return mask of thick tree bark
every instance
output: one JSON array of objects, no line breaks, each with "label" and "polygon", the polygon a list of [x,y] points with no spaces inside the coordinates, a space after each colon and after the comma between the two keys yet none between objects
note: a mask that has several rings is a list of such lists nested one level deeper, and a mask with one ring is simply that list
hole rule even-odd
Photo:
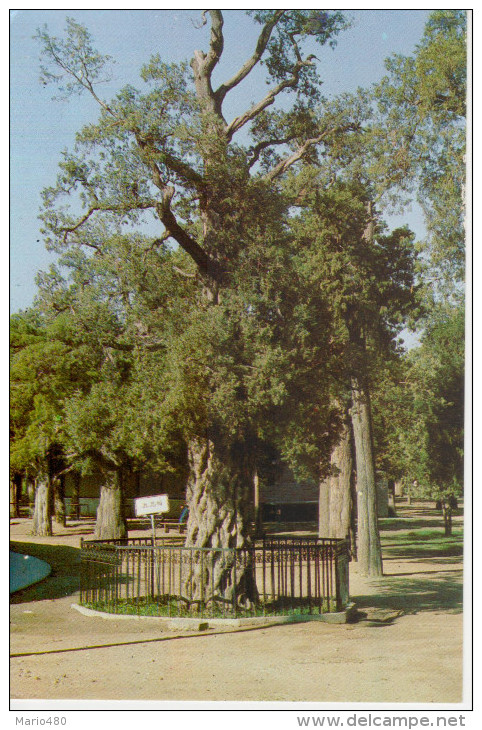
[{"label": "thick tree bark", "polygon": [[16,498],[16,487],[13,477],[10,481],[10,517],[13,518],[18,517],[18,502]]},{"label": "thick tree bark", "polygon": [[[369,391],[366,375],[368,368],[366,345],[366,336],[364,332],[364,320],[356,306],[353,306],[347,322],[351,348],[351,395],[352,401],[351,418],[355,450],[357,501],[357,552],[358,564],[363,574],[374,577],[381,576],[383,572],[381,549],[378,524],[374,448],[373,443],[373,431]],[[375,226],[376,218],[373,204],[370,200],[366,205],[367,221],[363,237],[370,245],[374,245]]]},{"label": "thick tree bark", "polygon": [[65,484],[64,475],[57,477],[53,480],[53,488],[54,510],[55,522],[65,527],[66,523],[65,498]]},{"label": "thick tree bark", "polygon": [[344,420],[339,440],[332,452],[330,461],[331,471],[327,478],[320,482],[319,495],[319,536],[329,538],[344,538],[351,533],[353,507],[352,492],[352,477],[353,465],[351,435],[349,422]]},{"label": "thick tree bark", "polygon": [[101,489],[94,534],[94,539],[117,539],[126,537],[128,532],[124,513],[122,478],[121,469],[106,473],[105,479]]},{"label": "thick tree bark", "polygon": [[377,513],[375,471],[371,414],[369,394],[367,386],[362,386],[358,378],[352,377],[352,404],[351,415],[355,447],[355,451],[357,482],[357,509],[358,563],[362,573],[368,576],[381,576],[383,572],[380,540],[379,535]]},{"label": "thick tree bark", "polygon": [[52,512],[51,483],[50,478],[46,475],[38,475],[35,494],[35,504],[32,531],[32,535],[41,536],[52,536]]},{"label": "thick tree bark", "polygon": [[242,551],[236,557],[234,549],[252,547],[251,530],[253,511],[253,497],[252,493],[253,473],[250,457],[244,446],[228,448],[211,438],[207,437],[202,439],[193,439],[188,446],[191,473],[187,489],[187,502],[190,509],[185,547],[212,548],[218,549],[201,554],[193,551],[193,564],[187,572],[184,583],[185,596],[191,603],[230,602],[235,600],[238,605],[249,607],[257,598],[252,557],[248,551]]},{"label": "thick tree bark", "polygon": [[22,475],[19,473],[15,473],[10,481],[10,516],[14,518],[19,517],[19,504],[21,495],[22,481]]},{"label": "thick tree bark", "polygon": [[27,476],[27,489],[29,509],[29,517],[33,517],[35,509],[35,500],[36,484],[35,479],[31,476]]}]

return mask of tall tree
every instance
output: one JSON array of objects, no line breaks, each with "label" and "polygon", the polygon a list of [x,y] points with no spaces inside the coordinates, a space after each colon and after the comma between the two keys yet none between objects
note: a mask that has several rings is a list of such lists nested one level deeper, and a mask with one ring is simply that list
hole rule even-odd
[{"label": "tall tree", "polygon": [[[412,58],[397,56],[387,60],[388,75],[374,88],[374,95],[360,94],[345,98],[344,104],[358,107],[363,131],[361,135],[353,135],[343,147],[334,145],[330,152],[332,179],[325,174],[324,185],[338,179],[358,179],[368,185],[371,191],[369,205],[403,205],[407,200],[407,194],[415,190],[424,210],[429,234],[427,245],[421,249],[430,254],[425,256],[424,279],[432,282],[436,297],[460,297],[457,291],[464,272],[465,95],[466,67],[465,11],[434,11],[430,18],[423,37]],[[375,515],[374,457],[370,454],[372,448],[370,395],[362,353],[366,350],[364,326],[360,326],[360,313],[355,306],[351,315],[352,362],[358,362],[358,375],[352,376],[353,424],[359,433],[357,471],[363,482],[372,488],[358,489],[359,503],[363,514],[367,511],[362,498],[369,499],[368,514]],[[373,239],[373,222],[368,214],[364,239]],[[358,515],[362,534],[368,533],[364,526],[375,522]],[[386,304],[389,309],[394,303],[388,298]],[[375,555],[380,552],[375,540]],[[370,546],[370,541],[363,538],[362,542]],[[373,98],[376,108],[369,108]],[[322,481],[322,495],[327,485]],[[337,461],[338,455],[333,453],[333,462]],[[344,473],[338,469],[338,480]],[[344,489],[348,495],[348,481]],[[389,298],[394,293],[384,292]]]},{"label": "tall tree", "polygon": [[[374,90],[380,116],[377,138],[382,149],[386,175],[397,188],[414,191],[424,212],[428,235],[422,246],[420,279],[424,286],[424,315],[418,322],[423,345],[407,357],[401,374],[387,380],[381,394],[383,420],[384,402],[388,399],[396,410],[402,424],[386,452],[398,467],[403,463],[405,473],[417,474],[417,481],[429,491],[432,477],[444,490],[452,478],[454,485],[460,484],[463,408],[463,365],[454,378],[454,361],[463,362],[463,310],[465,266],[466,111],[467,45],[466,33],[467,15],[466,10],[436,10],[430,15],[423,37],[411,57],[393,56],[386,63],[388,74]],[[446,400],[440,383],[434,384],[431,368],[424,369],[422,363],[437,363],[434,353],[440,340],[448,341],[448,331],[454,338],[448,350],[446,375],[450,397]],[[435,452],[436,433],[443,444],[436,461],[442,468],[441,473],[429,466]],[[446,417],[450,412],[453,417],[455,450],[449,444]],[[446,456],[451,464],[452,476],[447,480]],[[416,419],[411,417],[410,410],[420,414]],[[435,372],[442,378],[438,363]],[[397,387],[396,382],[404,383],[405,387]]]},{"label": "tall tree", "polygon": [[445,289],[463,280],[465,267],[466,108],[467,49],[466,32],[466,10],[436,10],[430,16],[423,36],[412,57],[394,56],[386,61],[388,74],[374,89],[380,115],[378,142],[383,149],[385,159],[390,161],[387,174],[397,185],[414,190],[425,214],[428,233],[426,249],[431,267],[430,276],[439,281],[441,276]]},{"label": "tall tree", "polygon": [[[168,365],[175,386],[169,396],[183,414],[190,461],[188,544],[244,547],[249,541],[249,510],[253,472],[252,444],[256,439],[260,414],[283,400],[286,387],[278,375],[289,362],[272,336],[286,324],[273,292],[281,241],[285,241],[286,202],[277,194],[278,180],[307,156],[317,159],[317,149],[353,126],[335,115],[319,120],[313,112],[320,95],[313,57],[302,50],[307,38],[330,46],[345,23],[341,12],[280,10],[250,11],[260,28],[251,57],[227,80],[214,88],[213,78],[224,52],[223,16],[219,9],[203,12],[203,22],[211,24],[208,52],[196,51],[190,64],[167,64],[155,55],[141,72],[148,89],[144,94],[128,86],[109,102],[100,98],[95,85],[104,72],[105,60],[93,49],[88,31],[69,19],[66,41],[50,37],[45,29],[39,33],[49,65],[44,71],[44,80],[64,83],[64,92],[88,91],[101,105],[100,121],[78,133],[76,153],[65,154],[56,186],[45,191],[45,228],[51,247],[86,245],[97,252],[103,245],[95,233],[94,220],[122,220],[137,224],[146,210],[160,223],[159,241],[174,240],[192,262],[184,281],[195,274],[195,307],[189,313],[183,335],[174,340]],[[268,92],[258,101],[228,122],[225,117],[226,101],[262,62],[268,73]],[[77,192],[84,212],[66,212],[58,206],[63,196],[70,198]],[[270,110],[284,92],[295,92],[296,100],[288,111]],[[261,397],[252,389],[261,380],[264,386]]]},{"label": "tall tree", "polygon": [[[348,431],[343,418],[344,404],[350,403],[351,424],[354,440],[357,483],[358,551],[361,570],[370,575],[379,575],[382,569],[377,520],[375,472],[370,396],[371,382],[382,358],[395,348],[395,336],[401,328],[404,317],[413,305],[413,235],[406,229],[399,229],[387,235],[371,208],[370,190],[356,182],[347,182],[331,183],[325,190],[317,189],[312,199],[306,198],[307,211],[294,223],[299,239],[303,241],[308,277],[330,297],[337,356],[331,365],[334,369],[332,393],[341,417],[340,440],[332,457],[331,476],[338,476],[333,484],[340,493],[342,475],[344,500],[338,500],[337,508],[344,509],[344,502],[350,503],[350,476],[346,458],[343,470],[338,463],[342,450],[348,456]],[[324,503],[327,484],[322,479],[320,500]],[[344,524],[347,534],[351,523],[347,517]]]},{"label": "tall tree", "polygon": [[420,345],[406,354],[403,359],[388,370],[375,391],[377,407],[377,435],[381,448],[381,467],[396,478],[402,478],[409,484],[416,480],[419,486],[419,494],[436,498],[452,493],[459,494],[463,492],[464,414],[464,307],[455,308],[446,302],[435,306],[422,336]]},{"label": "tall tree", "polygon": [[65,469],[62,457],[62,446],[64,435],[62,412],[64,399],[70,395],[81,380],[80,373],[85,374],[85,360],[81,368],[77,352],[73,353],[61,342],[57,340],[38,310],[32,309],[12,317],[11,322],[11,463],[13,468],[29,473],[36,478],[33,534],[52,535],[51,519],[52,515],[53,483]]},{"label": "tall tree", "polygon": [[356,551],[356,539],[354,527],[354,506],[356,499],[354,495],[354,482],[353,443],[352,430],[348,410],[342,411],[342,423],[338,438],[333,448],[330,458],[330,468],[328,474],[321,478],[319,488],[319,520],[318,531],[320,537],[337,538],[350,538],[353,552]]},{"label": "tall tree", "polygon": [[[125,536],[123,483],[127,472],[136,466],[140,468],[149,459],[152,468],[168,468],[162,454],[166,447],[166,427],[159,429],[159,416],[155,415],[158,402],[154,394],[162,392],[162,351],[165,346],[158,334],[151,335],[152,323],[147,316],[140,319],[138,293],[145,289],[149,258],[152,253],[152,240],[118,234],[109,238],[104,231],[98,230],[98,237],[103,240],[102,253],[92,257],[79,250],[70,251],[60,259],[59,265],[39,277],[38,309],[49,323],[50,336],[67,352],[67,357],[85,358],[83,377],[72,382],[68,393],[62,395],[63,446],[70,465],[85,474],[95,469],[103,478],[95,535],[100,538],[116,538]],[[157,297],[166,298],[169,288],[168,277],[157,279],[159,286]],[[157,381],[152,381],[153,358],[159,353]],[[150,278],[156,281],[156,269],[149,269]],[[158,264],[162,257],[157,253],[155,259]]]},{"label": "tall tree", "polygon": [[10,517],[19,517],[19,508],[21,496],[22,488],[22,478],[23,476],[22,471],[17,471],[12,468],[10,476]]}]

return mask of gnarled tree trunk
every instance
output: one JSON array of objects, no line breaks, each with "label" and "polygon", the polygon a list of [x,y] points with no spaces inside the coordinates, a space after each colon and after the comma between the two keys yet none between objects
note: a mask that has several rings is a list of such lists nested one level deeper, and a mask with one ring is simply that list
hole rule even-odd
[{"label": "gnarled tree trunk", "polygon": [[357,482],[357,524],[358,546],[358,563],[362,573],[368,576],[381,576],[383,572],[380,540],[378,526],[374,456],[370,402],[368,388],[362,385],[358,378],[352,377],[352,401],[351,416],[354,436]]},{"label": "gnarled tree trunk", "polygon": [[42,474],[37,477],[35,496],[35,502],[32,531],[32,535],[41,536],[52,536],[52,506],[51,483],[50,477],[46,474]]},{"label": "gnarled tree trunk", "polygon": [[353,469],[352,442],[349,422],[345,418],[339,440],[333,449],[330,460],[330,474],[320,482],[319,493],[319,538],[344,538],[351,534],[353,506],[352,491],[352,473]]},{"label": "gnarled tree trunk", "polygon": [[112,471],[106,472],[105,478],[100,493],[100,500],[98,508],[94,535],[94,539],[115,539],[127,537],[127,527],[124,512],[122,481],[121,468]]},{"label": "gnarled tree trunk", "polygon": [[[187,489],[187,499],[189,514],[185,547],[211,548],[207,551],[193,551],[193,562],[186,573],[184,581],[185,598],[191,603],[226,603],[249,607],[257,598],[253,561],[249,549],[252,545],[251,534],[253,511],[253,470],[250,457],[244,446],[226,447],[218,440],[207,437],[191,440],[188,447],[191,472]],[[236,552],[240,547],[246,550]]]},{"label": "gnarled tree trunk", "polygon": [[65,527],[66,523],[65,498],[65,483],[64,476],[63,475],[56,477],[53,481],[53,490],[54,510],[55,522]]}]

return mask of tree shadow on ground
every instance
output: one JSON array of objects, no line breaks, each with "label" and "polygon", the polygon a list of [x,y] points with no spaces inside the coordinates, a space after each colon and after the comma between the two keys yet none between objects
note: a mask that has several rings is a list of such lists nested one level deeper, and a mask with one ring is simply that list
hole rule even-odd
[{"label": "tree shadow on ground", "polygon": [[380,582],[379,589],[376,594],[364,595],[357,595],[353,597],[357,609],[376,608],[391,610],[401,610],[407,614],[431,611],[442,611],[454,613],[461,613],[463,608],[463,584],[461,575],[438,575],[433,578],[414,578],[392,576]]},{"label": "tree shadow on ground", "polygon": [[456,543],[450,543],[446,545],[411,545],[383,546],[382,550],[386,558],[403,560],[408,559],[415,559],[419,560],[430,559],[441,563],[450,562],[458,562],[463,554],[463,545],[460,542]]},{"label": "tree shadow on ground", "polygon": [[95,529],[95,519],[89,518],[80,518],[80,520],[76,520],[66,521],[65,528],[69,534],[82,535],[88,534],[92,535]]},{"label": "tree shadow on ground", "polygon": [[[127,521],[128,531],[142,531],[151,532],[151,525],[150,520],[144,519],[133,518],[129,518]],[[157,523],[156,526],[157,529]]]},{"label": "tree shadow on ground", "polygon": [[[433,529],[439,526],[443,530],[443,520],[438,513],[436,513],[425,519],[415,519],[411,517],[403,518],[379,518],[379,527],[384,532],[394,532],[403,530],[428,529]],[[433,521],[439,520],[439,525]]]},{"label": "tree shadow on ground", "polygon": [[[68,517],[65,526],[53,521],[52,526],[53,533],[52,537],[56,537],[60,538],[73,536],[92,535],[95,528],[95,518],[89,517],[81,517],[78,519]],[[21,533],[15,532],[11,535],[13,540],[22,539],[27,535],[31,534],[33,521],[30,517],[19,519],[10,519],[10,528],[22,525],[25,531]]]},{"label": "tree shadow on ground", "polygon": [[10,603],[15,604],[40,600],[60,598],[71,595],[79,590],[80,586],[79,578],[80,574],[80,549],[68,546],[15,542],[11,542],[10,547],[13,552],[30,555],[46,562],[51,566],[53,572],[46,578],[38,583],[18,591],[10,595]]}]

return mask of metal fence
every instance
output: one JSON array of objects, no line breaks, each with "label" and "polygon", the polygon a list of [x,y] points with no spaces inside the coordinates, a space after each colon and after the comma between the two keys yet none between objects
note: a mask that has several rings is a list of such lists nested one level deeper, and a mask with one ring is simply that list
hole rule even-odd
[{"label": "metal fence", "polygon": [[322,613],[344,610],[348,601],[348,573],[349,547],[347,541],[334,539],[266,537],[251,547],[231,549],[185,547],[181,538],[163,538],[153,543],[151,537],[105,541],[81,541],[81,581],[80,604],[111,612],[163,616],[229,617],[279,615],[291,613]]}]

